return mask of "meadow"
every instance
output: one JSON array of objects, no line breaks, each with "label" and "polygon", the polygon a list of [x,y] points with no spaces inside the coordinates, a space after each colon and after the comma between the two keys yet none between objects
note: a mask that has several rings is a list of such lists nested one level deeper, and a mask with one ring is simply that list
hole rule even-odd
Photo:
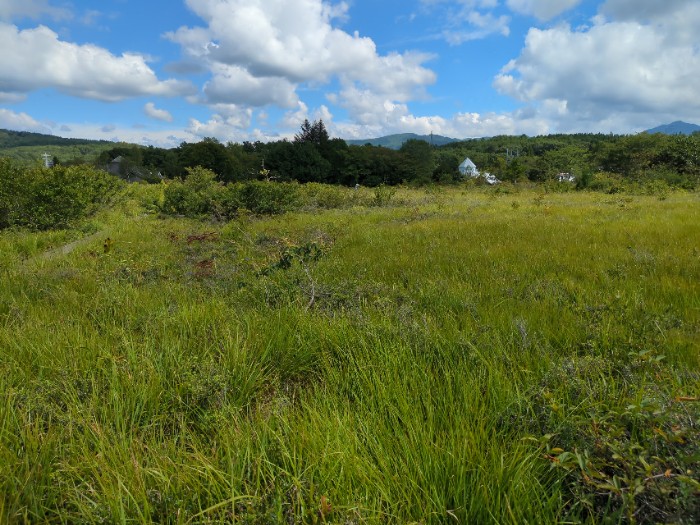
[{"label": "meadow", "polygon": [[59,230],[31,231],[17,226],[0,231],[0,521],[7,523],[335,523],[339,524],[558,523],[698,523],[700,512],[700,193],[675,191],[657,195],[550,192],[531,186],[348,189],[311,185],[303,189],[304,204],[294,211],[265,217],[240,209],[226,221],[164,214],[164,186],[127,186],[99,212]]}]

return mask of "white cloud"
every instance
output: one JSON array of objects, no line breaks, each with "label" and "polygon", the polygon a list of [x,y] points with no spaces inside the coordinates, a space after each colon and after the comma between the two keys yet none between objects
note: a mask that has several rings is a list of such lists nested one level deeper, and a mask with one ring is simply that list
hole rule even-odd
[{"label": "white cloud", "polygon": [[[609,21],[604,17],[595,18],[593,27],[575,30],[564,24],[545,30],[531,28],[520,56],[507,65],[496,78],[494,84],[498,91],[531,104],[561,108],[555,118],[561,131],[603,129],[628,132],[632,129],[644,129],[663,118],[700,120],[700,106],[696,86],[700,84],[700,49],[695,38],[689,37],[691,26],[700,23],[700,3],[690,7],[682,2],[674,2],[678,6],[685,5],[684,9],[655,14],[654,24],[633,20]],[[611,0],[606,5],[607,12],[622,16],[623,0]],[[651,2],[640,1],[640,19],[651,15],[641,13]]]},{"label": "white cloud", "polygon": [[167,122],[173,122],[173,116],[167,111],[162,109],[158,109],[153,102],[148,102],[144,107],[144,113],[151,118],[162,121]]},{"label": "white cloud", "polygon": [[273,140],[279,140],[285,138],[291,138],[294,133],[289,133],[285,135],[267,133],[257,129],[251,130],[240,128],[236,123],[232,124],[225,118],[218,114],[213,116],[206,122],[201,122],[196,119],[191,119],[186,132],[189,136],[188,142],[195,142],[207,137],[213,137],[223,142],[229,142],[258,141],[267,142]]},{"label": "white cloud", "polygon": [[244,67],[254,76],[267,77],[284,77],[293,82],[314,80],[321,81],[338,72],[362,66],[363,62],[377,58],[374,43],[369,39],[352,36],[331,26],[331,11],[319,0],[186,0],[190,8],[209,24],[207,28],[182,28],[168,37],[183,45],[190,54],[207,57],[214,62]]},{"label": "white cloud", "polygon": [[346,3],[333,4],[316,0],[186,0],[191,10],[205,21],[207,27],[181,28],[165,35],[171,40],[180,44],[187,55],[207,63],[213,77],[204,87],[204,101],[211,104],[224,103],[261,107],[269,104],[289,109],[297,107],[299,101],[297,91],[302,84],[314,88],[339,77],[344,84],[359,84],[365,88],[399,100],[421,95],[425,86],[435,81],[435,74],[422,65],[430,56],[423,54],[402,54],[380,55],[373,41],[356,33],[352,35],[334,26],[334,22],[347,18],[348,7]]},{"label": "white cloud", "polygon": [[11,49],[11,53],[0,53],[0,94],[22,94],[41,88],[52,87],[69,95],[106,101],[116,101],[131,97],[147,95],[176,96],[191,92],[191,85],[175,80],[160,81],[141,55],[126,53],[118,57],[104,49],[93,45],[78,45],[60,40],[55,32],[44,26],[22,30],[13,25],[0,23],[0,49]]},{"label": "white cloud", "polygon": [[108,124],[101,127],[100,130],[103,133],[110,133],[114,132],[117,128],[117,126],[113,124]]},{"label": "white cloud", "polygon": [[578,5],[583,0],[507,0],[507,4],[513,11],[527,15],[532,15],[541,20],[549,20]]},{"label": "white cloud", "polygon": [[291,110],[286,112],[280,124],[285,128],[290,129],[298,129],[300,125],[304,122],[304,120],[309,118],[308,107],[304,102],[299,101],[298,106],[295,110]]},{"label": "white cloud", "polygon": [[56,20],[63,20],[71,18],[72,14],[68,9],[52,6],[48,0],[3,0],[0,3],[0,20],[10,21],[11,20],[27,18],[36,19],[46,16]]},{"label": "white cloud", "polygon": [[472,11],[467,15],[466,19],[469,23],[470,27],[466,29],[446,29],[443,33],[445,40],[452,45],[459,45],[468,41],[483,39],[493,34],[500,34],[507,37],[510,33],[510,17],[504,15],[496,16],[491,13],[483,14],[477,11]]},{"label": "white cloud", "polygon": [[662,1],[656,0],[606,0],[599,11],[604,14],[616,20],[630,21],[631,20],[643,22],[666,18],[670,14],[685,11],[695,5],[697,5],[697,0],[666,0]]},{"label": "white cloud", "polygon": [[538,135],[548,133],[551,127],[551,121],[536,111],[523,110],[504,113],[458,113],[448,118],[440,116],[417,116],[409,113],[405,106],[387,106],[384,117],[378,123],[367,123],[345,122],[335,123],[328,128],[335,134],[347,139],[365,139],[393,133],[413,132],[419,134],[428,134],[432,133],[457,138],[484,137],[499,135],[512,135],[521,134]]},{"label": "white cloud", "polygon": [[17,113],[6,109],[0,108],[0,128],[9,129],[19,131],[26,131],[47,134],[51,132],[50,128],[46,125],[36,120],[26,113]]},{"label": "white cloud", "polygon": [[[505,36],[510,35],[510,17],[506,15],[498,15],[493,12],[499,5],[498,0],[421,0],[421,2],[433,16],[441,17],[443,28],[436,37],[443,39],[451,45],[459,45],[465,42],[482,39],[498,34]],[[436,10],[434,6],[440,7]]]},{"label": "white cloud", "polygon": [[243,67],[216,64],[212,66],[213,78],[205,84],[203,91],[206,97],[206,101],[210,103],[224,103],[243,104],[256,107],[272,104],[286,108],[294,107],[298,101],[295,89],[295,85],[285,78],[281,77],[257,77],[251,74]]},{"label": "white cloud", "polygon": [[601,7],[600,12],[603,17],[598,20],[601,24],[607,21],[614,22],[628,22],[642,25],[646,24],[652,26],[659,35],[663,37],[665,45],[678,46],[698,46],[698,34],[697,29],[700,24],[700,3],[696,0],[667,0],[663,2],[652,0],[607,0]]}]

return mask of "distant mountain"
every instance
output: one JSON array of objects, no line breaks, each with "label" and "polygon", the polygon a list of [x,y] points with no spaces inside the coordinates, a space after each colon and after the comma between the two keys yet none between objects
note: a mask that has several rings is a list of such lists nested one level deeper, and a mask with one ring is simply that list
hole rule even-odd
[{"label": "distant mountain", "polygon": [[458,142],[461,140],[438,135],[419,135],[412,133],[405,133],[403,134],[395,134],[372,139],[358,140],[346,140],[347,145],[363,145],[370,144],[374,146],[380,146],[392,149],[400,149],[404,142],[412,139],[425,141],[436,146],[440,146],[454,142]]},{"label": "distant mountain", "polygon": [[681,134],[686,135],[690,135],[696,132],[700,132],[700,126],[681,121],[677,121],[672,123],[659,126],[648,130],[645,132],[650,134],[659,133],[671,135]]},{"label": "distant mountain", "polygon": [[38,133],[0,129],[0,157],[7,157],[27,165],[41,163],[44,152],[56,157],[62,162],[80,159],[87,161],[92,161],[102,152],[113,148],[121,144],[104,140],[97,140],[65,138],[52,135]]},{"label": "distant mountain", "polygon": [[0,149],[28,146],[65,146],[95,144],[114,144],[110,141],[100,140],[65,138],[52,135],[38,133],[0,129]]}]

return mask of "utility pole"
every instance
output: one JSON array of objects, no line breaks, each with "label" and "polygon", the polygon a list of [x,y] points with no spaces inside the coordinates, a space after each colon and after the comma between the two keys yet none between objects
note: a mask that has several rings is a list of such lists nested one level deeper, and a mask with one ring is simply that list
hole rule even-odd
[{"label": "utility pole", "polygon": [[53,167],[53,159],[51,155],[45,152],[42,156],[44,160],[44,167],[49,168]]}]

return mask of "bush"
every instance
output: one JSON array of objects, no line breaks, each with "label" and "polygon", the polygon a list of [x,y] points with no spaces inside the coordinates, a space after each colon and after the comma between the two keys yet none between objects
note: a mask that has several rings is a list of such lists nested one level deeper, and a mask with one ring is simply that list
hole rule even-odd
[{"label": "bush", "polygon": [[[256,214],[279,214],[299,208],[301,201],[301,195],[298,183],[289,183],[254,181],[244,183],[235,185],[235,189],[231,187],[230,191],[237,191],[237,197],[240,207],[244,208]],[[234,196],[230,196],[231,202],[234,202]]]},{"label": "bush", "polygon": [[201,217],[212,215],[223,218],[234,218],[241,208],[256,214],[278,214],[298,208],[301,201],[298,183],[286,183],[254,181],[224,185],[216,181],[216,175],[210,170],[201,167],[187,168],[187,177],[183,180],[176,180],[167,185],[162,211],[168,214],[176,214],[192,217]]},{"label": "bush", "polygon": [[187,175],[185,179],[175,180],[170,183],[165,190],[162,210],[166,213],[184,215],[190,217],[199,217],[213,214],[219,211],[223,195],[222,188],[216,180],[216,175],[210,170],[199,166],[194,168],[186,168]]},{"label": "bush", "polygon": [[624,183],[622,178],[615,174],[607,172],[600,172],[594,174],[591,178],[588,184],[588,189],[610,194],[621,193],[624,189]]},{"label": "bush", "polygon": [[93,213],[108,199],[124,186],[123,182],[105,172],[83,165],[66,167],[22,169],[14,165],[7,159],[1,159],[0,164],[0,227],[21,226],[41,230],[66,227],[73,221],[86,217]]},{"label": "bush", "polygon": [[0,228],[6,228],[14,224],[17,219],[22,216],[23,202],[26,196],[21,190],[26,184],[26,177],[25,172],[16,166],[7,158],[0,158]]}]

